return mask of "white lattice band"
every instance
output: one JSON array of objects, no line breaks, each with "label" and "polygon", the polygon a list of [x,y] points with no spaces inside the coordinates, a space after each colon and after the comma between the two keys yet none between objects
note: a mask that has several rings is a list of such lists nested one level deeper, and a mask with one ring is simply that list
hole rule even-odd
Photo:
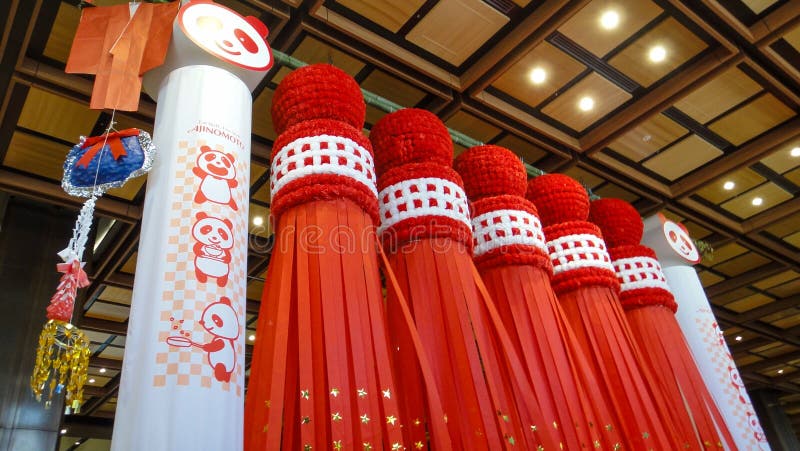
[{"label": "white lattice band", "polygon": [[547,242],[547,249],[553,265],[554,275],[567,271],[582,268],[592,268],[605,269],[609,271],[614,271],[609,254],[606,249],[605,243],[600,237],[590,234],[575,234],[561,237]]},{"label": "white lattice band", "polygon": [[381,222],[379,233],[405,219],[427,216],[434,216],[446,217],[464,223],[467,227],[471,227],[466,196],[462,188],[455,183],[441,178],[426,177],[406,180],[390,185],[379,192],[380,216]]},{"label": "white lattice band", "polygon": [[377,196],[377,192],[373,159],[371,153],[351,139],[337,136],[321,135],[317,136],[298,138],[280,149],[273,159],[271,166],[271,192],[273,196],[283,188],[288,183],[310,175],[335,175],[348,177],[366,186]]},{"label": "white lattice band", "polygon": [[667,283],[661,267],[657,260],[651,257],[642,256],[642,257],[623,258],[613,261],[613,265],[621,285],[621,292],[635,289],[644,288],[661,288],[669,291],[669,287]]},{"label": "white lattice band", "polygon": [[490,251],[504,246],[515,245],[533,246],[547,252],[541,224],[537,217],[525,211],[519,210],[503,209],[505,210],[497,210],[482,214],[472,219],[474,252],[475,258]]}]

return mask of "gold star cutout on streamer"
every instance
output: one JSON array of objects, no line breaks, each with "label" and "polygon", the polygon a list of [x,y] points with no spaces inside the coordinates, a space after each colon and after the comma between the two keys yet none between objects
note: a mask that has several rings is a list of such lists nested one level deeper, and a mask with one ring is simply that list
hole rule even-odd
[{"label": "gold star cutout on streamer", "polygon": [[537,430],[537,426],[535,425],[531,425],[530,428],[533,432],[536,432]]},{"label": "gold star cutout on streamer", "polygon": [[614,446],[613,450],[615,451],[619,451],[621,448],[621,444],[619,443],[615,443]]},{"label": "gold star cutout on streamer", "polygon": [[650,437],[650,434],[647,432],[643,432],[642,437],[644,439],[646,439]]},{"label": "gold star cutout on streamer", "polygon": [[512,436],[511,435],[508,439],[509,442],[513,447],[516,443],[515,438]]},{"label": "gold star cutout on streamer", "polygon": [[414,423],[414,425],[419,426],[421,424],[421,420],[419,418],[415,418]]},{"label": "gold star cutout on streamer", "polygon": [[395,425],[397,419],[395,416],[391,415],[386,417],[386,423],[388,424]]},{"label": "gold star cutout on streamer", "polygon": [[338,397],[340,390],[337,388],[332,388],[330,392],[330,395],[334,397]]},{"label": "gold star cutout on streamer", "polygon": [[607,424],[605,427],[606,430],[608,431],[612,431],[613,428],[611,424]]},{"label": "gold star cutout on streamer", "polygon": [[544,447],[542,445],[538,445],[537,450],[538,451],[544,451]]},{"label": "gold star cutout on streamer", "polygon": [[420,441],[417,441],[414,446],[416,447],[414,448],[420,449],[424,448],[424,444]]},{"label": "gold star cutout on streamer", "polygon": [[310,399],[310,395],[309,390],[305,389],[307,390],[301,390],[300,395],[300,397],[306,400]]},{"label": "gold star cutout on streamer", "polygon": [[371,420],[370,419],[366,413],[360,416],[360,418],[362,423],[365,424],[369,424],[367,423]]},{"label": "gold star cutout on streamer", "polygon": [[510,421],[510,417],[508,415],[504,414],[503,416],[502,414],[502,418],[504,422],[508,422]]},{"label": "gold star cutout on streamer", "polygon": [[443,419],[445,423],[448,423],[448,418],[447,414],[444,414],[444,415]]},{"label": "gold star cutout on streamer", "polygon": [[268,408],[272,407],[271,406],[271,402],[270,400],[266,400],[265,402],[265,406]]},{"label": "gold star cutout on streamer", "polygon": [[372,450],[372,446],[370,443],[366,442],[364,442],[363,445],[363,451],[370,451]]},{"label": "gold star cutout on streamer", "polygon": [[383,397],[387,399],[391,399],[391,394],[390,389],[386,388],[388,389],[382,391]]},{"label": "gold star cutout on streamer", "polygon": [[341,421],[342,419],[342,417],[340,413],[338,412],[336,412],[331,415],[332,421]]},{"label": "gold star cutout on streamer", "polygon": [[367,396],[367,391],[363,388],[359,388],[357,391],[357,395],[362,398]]},{"label": "gold star cutout on streamer", "polygon": [[393,443],[391,450],[392,449],[394,451],[403,449],[403,448],[398,442]]},{"label": "gold star cutout on streamer", "polygon": [[301,423],[302,424],[306,424],[310,423],[310,417],[306,416],[302,418]]},{"label": "gold star cutout on streamer", "polygon": [[304,451],[310,451],[312,450],[312,446],[309,444],[305,444],[304,447]]},{"label": "gold star cutout on streamer", "polygon": [[705,442],[704,440],[704,446],[709,447],[711,447],[712,446],[710,442],[706,440]]},{"label": "gold star cutout on streamer", "polygon": [[553,427],[556,429],[558,429],[558,425],[556,421],[553,422]]},{"label": "gold star cutout on streamer", "polygon": [[268,431],[268,425],[264,425],[262,432],[265,433]]},{"label": "gold star cutout on streamer", "polygon": [[600,448],[601,445],[600,444],[599,440],[595,440],[594,443],[594,447],[596,448]]},{"label": "gold star cutout on streamer", "polygon": [[341,440],[336,440],[338,441],[333,441],[333,448],[338,451],[342,449],[342,444]]}]

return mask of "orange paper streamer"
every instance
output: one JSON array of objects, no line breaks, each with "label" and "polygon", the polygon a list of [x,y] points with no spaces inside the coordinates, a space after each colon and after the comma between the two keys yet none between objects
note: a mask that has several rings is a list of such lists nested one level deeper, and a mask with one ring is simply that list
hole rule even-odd
[{"label": "orange paper streamer", "polygon": [[141,89],[141,75],[163,63],[172,33],[174,19],[180,6],[179,0],[169,3],[137,3],[131,15],[132,6],[126,4],[104,7],[87,7],[82,10],[80,23],[73,41],[65,72],[70,73],[96,74],[90,105],[92,109],[115,109],[123,111],[137,111]]}]

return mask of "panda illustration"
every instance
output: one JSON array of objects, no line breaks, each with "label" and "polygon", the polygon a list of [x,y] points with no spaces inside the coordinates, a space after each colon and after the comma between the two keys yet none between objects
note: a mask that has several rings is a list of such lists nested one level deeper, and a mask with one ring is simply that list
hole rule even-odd
[{"label": "panda illustration", "polygon": [[236,178],[235,159],[233,155],[212,149],[205,145],[201,147],[201,152],[196,161],[196,166],[192,167],[192,172],[202,180],[194,199],[195,203],[201,204],[207,201],[230,206],[234,210],[239,210],[232,194],[232,189],[238,185]]},{"label": "panda illustration", "polygon": [[192,235],[197,242],[192,249],[195,255],[195,275],[198,281],[202,283],[207,282],[208,277],[215,277],[217,285],[223,288],[227,283],[229,274],[231,258],[231,252],[234,242],[232,229],[233,225],[230,220],[210,216],[204,212],[199,212],[196,216],[197,220],[192,229]]},{"label": "panda illustration", "polygon": [[231,376],[235,368],[236,362],[235,341],[240,335],[238,317],[228,297],[221,297],[219,301],[208,305],[202,314],[199,324],[214,337],[210,342],[198,346],[207,352],[209,365],[213,368],[215,378],[221,382],[230,382]]}]

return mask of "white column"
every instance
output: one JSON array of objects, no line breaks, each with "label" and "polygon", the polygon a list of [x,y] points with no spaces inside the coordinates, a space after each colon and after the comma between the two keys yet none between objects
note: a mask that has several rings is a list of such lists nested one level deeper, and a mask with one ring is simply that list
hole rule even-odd
[{"label": "white column", "polygon": [[642,242],[656,251],[668,284],[678,304],[676,317],[703,378],[739,450],[769,450],[770,448],[720,328],[693,265],[687,258],[692,259],[696,252],[687,232],[670,221],[657,215],[645,220],[645,232]]},{"label": "white column", "polygon": [[[245,323],[252,90],[266,73],[257,56],[267,47],[262,34],[234,12],[214,4],[194,2],[184,5],[179,13],[166,63],[145,77],[145,89],[158,100],[153,140],[158,154],[148,178],[134,287],[112,444],[113,451],[242,450],[243,431]],[[251,41],[241,38],[243,28]]]}]

